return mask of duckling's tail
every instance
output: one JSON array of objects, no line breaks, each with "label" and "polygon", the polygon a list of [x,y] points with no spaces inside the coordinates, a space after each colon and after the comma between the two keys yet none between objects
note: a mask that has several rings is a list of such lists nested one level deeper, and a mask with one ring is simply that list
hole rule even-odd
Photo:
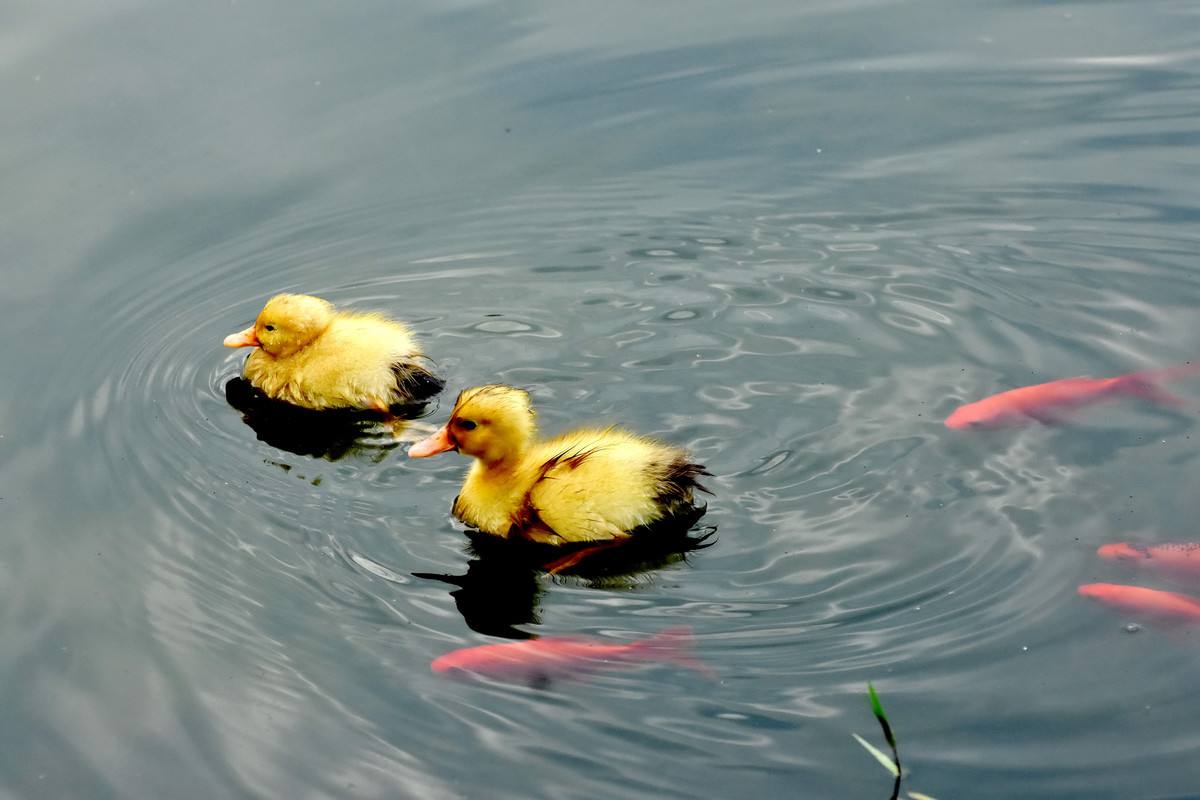
[{"label": "duckling's tail", "polygon": [[424,400],[441,392],[445,385],[445,381],[423,366],[412,362],[400,362],[392,365],[392,371],[396,378],[397,389],[402,397],[400,403]]},{"label": "duckling's tail", "polygon": [[693,502],[694,489],[708,494],[713,494],[709,489],[699,482],[699,477],[704,476],[713,477],[711,473],[702,465],[689,462],[685,458],[681,457],[668,464],[659,486],[659,499],[664,505],[671,506],[681,501],[689,504]]}]

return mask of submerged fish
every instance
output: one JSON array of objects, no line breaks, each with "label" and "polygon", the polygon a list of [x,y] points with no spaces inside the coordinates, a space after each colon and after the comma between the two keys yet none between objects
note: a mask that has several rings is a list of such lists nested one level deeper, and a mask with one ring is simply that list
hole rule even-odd
[{"label": "submerged fish", "polygon": [[693,641],[690,627],[667,628],[650,638],[627,644],[612,644],[584,637],[550,637],[463,648],[440,656],[431,662],[431,669],[438,674],[471,674],[504,680],[527,682],[533,685],[544,685],[553,679],[571,677],[635,662],[667,662],[686,667],[711,676],[711,669],[690,655]]},{"label": "submerged fish", "polygon": [[1145,546],[1127,542],[1119,542],[1102,545],[1097,552],[1099,556],[1108,560],[1133,562],[1140,566],[1147,567],[1173,573],[1200,576],[1200,542],[1166,543]]},{"label": "submerged fish", "polygon": [[1137,586],[1103,583],[1093,583],[1079,586],[1078,591],[1080,595],[1092,598],[1127,612],[1151,616],[1161,620],[1174,621],[1200,622],[1200,599],[1187,595]]},{"label": "submerged fish", "polygon": [[946,418],[945,425],[953,429],[976,428],[990,428],[1027,423],[1032,420],[1048,423],[1056,422],[1062,412],[1103,401],[1125,396],[1137,396],[1170,405],[1186,405],[1186,401],[1160,388],[1157,382],[1200,372],[1200,364],[1190,364],[1139,372],[1116,377],[1098,379],[1083,377],[1068,378],[1010,390],[959,407]]}]

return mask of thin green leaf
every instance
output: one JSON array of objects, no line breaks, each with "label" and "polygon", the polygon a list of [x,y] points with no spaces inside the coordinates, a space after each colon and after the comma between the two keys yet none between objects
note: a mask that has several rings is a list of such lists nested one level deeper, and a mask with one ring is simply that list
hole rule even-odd
[{"label": "thin green leaf", "polygon": [[937,799],[922,793],[910,791],[906,793],[911,800],[935,800]]},{"label": "thin green leaf", "polygon": [[893,777],[899,777],[899,769],[891,758],[857,734],[852,732],[852,735],[858,743],[864,747]]},{"label": "thin green leaf", "polygon": [[899,763],[896,740],[890,725],[877,694],[872,684],[868,681],[868,689],[872,710],[880,725],[886,740],[893,752],[894,760]]},{"label": "thin green leaf", "polygon": [[886,721],[886,716],[882,707],[881,703],[872,683],[868,681],[868,689],[870,701],[873,713],[878,718]]}]

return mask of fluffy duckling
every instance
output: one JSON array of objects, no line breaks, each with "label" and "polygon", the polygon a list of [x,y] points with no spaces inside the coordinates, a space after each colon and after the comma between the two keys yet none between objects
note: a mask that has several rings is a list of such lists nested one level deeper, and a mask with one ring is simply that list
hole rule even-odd
[{"label": "fluffy duckling", "polygon": [[427,457],[453,449],[475,458],[451,510],[458,519],[485,532],[504,537],[519,537],[547,544],[622,540],[636,529],[677,518],[694,520],[697,515],[693,502],[693,490],[708,491],[696,481],[699,475],[709,475],[702,466],[692,463],[683,449],[614,428],[575,430],[547,440],[538,440],[530,397],[525,391],[506,385],[487,385],[460,392],[446,426],[409,449],[409,457]]},{"label": "fluffy duckling", "polygon": [[440,391],[445,383],[419,363],[424,357],[407,327],[378,313],[338,311],[326,300],[309,295],[279,294],[268,301],[252,326],[223,339],[225,347],[256,347],[245,361],[244,377],[268,397],[308,409],[359,409],[388,413],[390,408],[426,398]]}]

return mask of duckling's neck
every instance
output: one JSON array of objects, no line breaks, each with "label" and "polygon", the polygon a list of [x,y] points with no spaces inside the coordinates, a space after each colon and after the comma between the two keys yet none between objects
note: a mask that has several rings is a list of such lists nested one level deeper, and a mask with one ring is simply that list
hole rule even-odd
[{"label": "duckling's neck", "polygon": [[472,448],[467,452],[476,459],[476,472],[485,475],[492,479],[516,472],[522,467],[533,445],[537,435],[535,427],[531,424],[517,425],[498,423],[494,434],[483,443],[484,447]]},{"label": "duckling's neck", "polygon": [[523,505],[536,476],[523,462],[523,453],[512,452],[503,458],[486,461],[481,458],[475,458],[454,506],[454,514],[469,524],[496,535],[505,535],[517,521],[520,509]]},{"label": "duckling's neck", "polygon": [[523,442],[518,445],[507,449],[503,452],[491,458],[477,457],[476,462],[479,471],[487,474],[491,477],[511,474],[517,471],[523,463],[529,448],[527,443]]}]

